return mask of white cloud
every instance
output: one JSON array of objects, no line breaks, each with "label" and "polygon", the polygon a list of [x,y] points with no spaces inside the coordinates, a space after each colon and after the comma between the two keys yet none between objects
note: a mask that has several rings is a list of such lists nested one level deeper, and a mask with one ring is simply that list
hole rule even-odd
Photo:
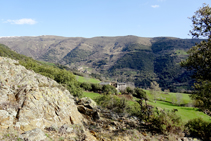
[{"label": "white cloud", "polygon": [[27,24],[32,25],[37,23],[38,22],[32,19],[22,18],[24,19],[12,20],[9,19],[4,22],[6,23],[16,24],[20,25]]},{"label": "white cloud", "polygon": [[151,5],[152,8],[159,8],[161,6],[157,5]]}]

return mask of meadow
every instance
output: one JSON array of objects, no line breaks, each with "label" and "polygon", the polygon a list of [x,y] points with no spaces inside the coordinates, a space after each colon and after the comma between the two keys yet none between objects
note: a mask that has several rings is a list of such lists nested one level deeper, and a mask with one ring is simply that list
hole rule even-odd
[{"label": "meadow", "polygon": [[[197,108],[193,107],[187,107],[193,105],[190,103],[194,102],[190,99],[189,95],[191,94],[178,93],[174,93],[164,94],[163,93],[157,94],[157,98],[160,98],[160,100],[156,100],[156,103],[153,98],[153,95],[150,94],[150,91],[146,90],[145,90],[147,94],[148,99],[148,104],[154,106],[154,107],[158,107],[167,110],[171,110],[175,109],[179,110],[175,113],[181,117],[182,121],[186,123],[187,122],[192,119],[201,117],[203,119],[206,121],[210,121],[211,119],[208,115],[205,114]],[[84,90],[83,94],[85,97],[89,97],[94,100],[97,97],[101,95],[99,93],[89,92],[85,92]],[[130,105],[136,102],[137,98],[133,98],[133,100],[132,101],[128,101]],[[183,106],[179,106],[176,99],[178,98],[176,97],[180,97],[181,105]],[[172,99],[175,103],[173,105],[172,101]]]},{"label": "meadow", "polygon": [[84,77],[76,75],[75,76],[77,81],[81,82],[94,83],[100,83],[100,80],[93,78]]}]

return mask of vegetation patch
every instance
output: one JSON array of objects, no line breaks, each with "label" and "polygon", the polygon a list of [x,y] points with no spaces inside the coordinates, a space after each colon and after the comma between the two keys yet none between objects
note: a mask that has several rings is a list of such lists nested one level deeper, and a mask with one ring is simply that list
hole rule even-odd
[{"label": "vegetation patch", "polygon": [[90,51],[85,50],[77,48],[75,48],[75,49],[68,53],[63,59],[64,62],[65,60],[66,64],[69,64],[81,61],[82,60],[83,60],[87,61],[87,57],[90,55],[91,55],[92,52]]},{"label": "vegetation patch", "polygon": [[[170,93],[169,95],[163,94],[160,95],[166,96],[166,103],[165,101],[161,101],[157,100],[156,103],[154,101],[152,96],[149,92],[148,90],[144,90],[147,92],[147,96],[149,99],[148,104],[153,106],[154,107],[159,107],[159,108],[171,111],[175,109],[177,109],[176,115],[181,117],[182,122],[184,122],[184,123],[195,118],[202,118],[206,121],[210,121],[210,117],[209,116],[205,114],[197,108],[193,107],[177,106],[179,105],[173,104],[171,102],[171,96],[175,97],[177,93]],[[94,100],[96,99],[94,98],[101,96],[100,94],[91,92],[83,92],[84,96],[92,98]],[[182,99],[188,103],[192,101],[191,100],[189,97],[189,94],[180,94],[182,95]],[[140,99],[137,98],[135,98],[132,100],[127,101],[129,105],[130,105],[139,104],[135,101]],[[135,111],[130,111],[133,112]]]},{"label": "vegetation patch", "polygon": [[170,110],[176,109],[178,110],[177,115],[179,115],[184,123],[185,122],[186,122],[192,119],[200,117],[204,119],[205,121],[209,121],[210,119],[210,117],[209,116],[205,114],[197,108],[191,107],[187,107],[177,106],[172,104],[168,102],[158,101],[155,103],[154,102],[150,100],[149,102],[148,100],[148,104],[154,106],[154,107],[158,107],[163,109]]},{"label": "vegetation patch", "polygon": [[209,122],[204,120],[203,118],[197,118],[189,121],[188,122],[185,126],[189,129],[189,134],[190,132],[191,136],[203,138],[201,139],[206,140],[211,140],[211,124],[210,120]]},{"label": "vegetation patch", "polygon": [[127,46],[121,50],[124,51],[136,51],[147,50],[151,50],[150,46],[148,46],[141,44],[136,43],[132,43],[132,44],[125,45]]},{"label": "vegetation patch", "polygon": [[87,76],[88,77],[84,76],[81,76],[75,75],[77,81],[81,82],[94,83],[100,83],[100,80],[94,78],[90,78]]},{"label": "vegetation patch", "polygon": [[94,100],[96,97],[101,96],[99,93],[89,92],[83,91],[83,96],[85,97],[89,97]]},{"label": "vegetation patch", "polygon": [[182,50],[177,50],[174,52],[178,55],[188,55],[187,52],[188,51]]}]

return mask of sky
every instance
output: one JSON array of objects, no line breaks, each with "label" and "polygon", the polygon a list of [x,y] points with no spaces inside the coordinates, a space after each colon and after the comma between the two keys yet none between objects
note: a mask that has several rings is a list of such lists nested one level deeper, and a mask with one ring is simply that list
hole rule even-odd
[{"label": "sky", "polygon": [[120,36],[133,35],[141,37],[159,37],[164,36],[168,37],[191,38],[188,31],[192,29],[192,22],[188,17],[194,16],[194,12],[198,10],[205,3],[211,5],[211,0],[0,0],[0,37],[11,36],[29,36],[52,35],[70,37],[84,37],[89,38],[99,36]]}]

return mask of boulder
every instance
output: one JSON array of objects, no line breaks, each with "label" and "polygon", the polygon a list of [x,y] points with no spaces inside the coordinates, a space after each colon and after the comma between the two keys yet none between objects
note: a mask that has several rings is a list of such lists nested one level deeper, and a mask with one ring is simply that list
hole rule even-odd
[{"label": "boulder", "polygon": [[92,120],[96,121],[96,120],[100,119],[100,117],[99,110],[98,110],[96,102],[91,99],[92,98],[85,97],[80,99],[75,99],[76,103],[77,105],[78,103],[78,111],[83,114],[90,116],[92,119]]},{"label": "boulder", "polygon": [[91,109],[97,109],[97,105],[95,101],[94,102],[91,98],[85,97],[80,99],[76,102],[78,105],[83,105],[88,108]]},{"label": "boulder", "polygon": [[100,119],[100,115],[99,114],[96,110],[90,109],[82,105],[78,105],[78,111],[81,113],[89,116],[95,121],[99,119]]}]

